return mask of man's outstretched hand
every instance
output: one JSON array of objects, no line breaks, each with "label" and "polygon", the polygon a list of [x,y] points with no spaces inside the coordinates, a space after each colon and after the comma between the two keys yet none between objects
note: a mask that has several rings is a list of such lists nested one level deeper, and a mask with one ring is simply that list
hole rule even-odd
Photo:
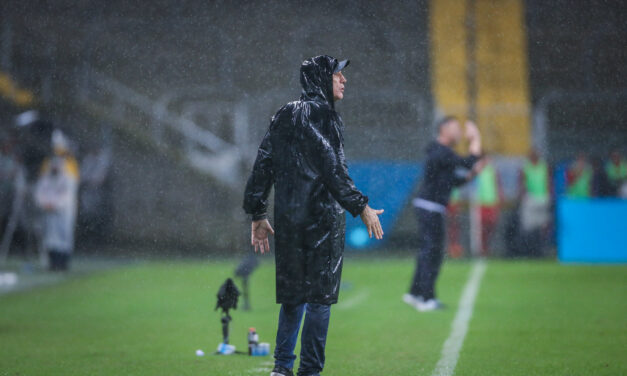
[{"label": "man's outstretched hand", "polygon": [[465,136],[468,141],[472,141],[480,137],[480,133],[478,127],[473,121],[469,120],[465,122]]},{"label": "man's outstretched hand", "polygon": [[255,246],[254,247],[256,253],[260,251],[263,254],[271,249],[270,248],[268,239],[268,235],[270,234],[274,235],[274,231],[271,226],[267,219],[264,219],[256,221],[252,221],[251,228],[251,245]]},{"label": "man's outstretched hand", "polygon": [[383,209],[377,210],[373,209],[368,206],[367,205],[360,215],[361,219],[365,225],[368,231],[370,239],[374,235],[376,239],[382,239],[384,233],[383,232],[378,216],[385,211]]},{"label": "man's outstretched hand", "polygon": [[476,124],[470,120],[465,122],[465,136],[469,143],[469,151],[472,155],[479,156],[481,155],[481,136],[478,128]]}]

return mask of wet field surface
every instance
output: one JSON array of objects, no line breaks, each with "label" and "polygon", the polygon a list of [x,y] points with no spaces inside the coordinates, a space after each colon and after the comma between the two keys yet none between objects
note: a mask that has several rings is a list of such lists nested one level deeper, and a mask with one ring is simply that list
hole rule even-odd
[{"label": "wet field surface", "polygon": [[94,258],[80,258],[71,262],[70,270],[65,272],[55,272],[49,271],[45,265],[38,260],[10,260],[6,265],[0,266],[0,295],[12,293],[55,284],[73,278],[87,275],[92,273],[130,265],[137,264],[137,262],[125,260],[109,260]]}]

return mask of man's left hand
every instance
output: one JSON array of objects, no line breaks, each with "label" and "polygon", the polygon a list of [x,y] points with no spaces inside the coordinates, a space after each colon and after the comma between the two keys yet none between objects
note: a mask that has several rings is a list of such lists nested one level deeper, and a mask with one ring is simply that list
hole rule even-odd
[{"label": "man's left hand", "polygon": [[370,239],[374,235],[376,239],[382,239],[384,233],[383,232],[378,216],[382,214],[384,211],[383,209],[377,210],[371,208],[367,205],[362,212],[360,216],[367,229]]}]

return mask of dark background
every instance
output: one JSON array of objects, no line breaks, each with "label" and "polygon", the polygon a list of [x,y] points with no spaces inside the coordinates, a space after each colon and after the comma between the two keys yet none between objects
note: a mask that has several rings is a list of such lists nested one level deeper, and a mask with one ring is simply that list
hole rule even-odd
[{"label": "dark background", "polygon": [[[240,208],[241,192],[258,143],[276,109],[299,96],[298,70],[301,60],[320,53],[351,59],[345,100],[338,106],[346,125],[346,151],[349,160],[373,160],[420,161],[424,145],[433,134],[434,115],[429,72],[428,1],[318,1],[314,2],[284,1],[242,2],[234,1],[78,1],[61,0],[55,1],[7,1],[0,4],[2,69],[39,97],[38,108],[77,141],[79,156],[84,146],[106,143],[113,149],[112,182],[113,227],[107,239],[118,245],[135,244],[137,248],[162,249],[246,251],[247,222]],[[525,1],[532,109],[545,108],[548,115],[547,156],[552,163],[570,158],[579,151],[602,155],[614,147],[627,148],[627,76],[626,72],[627,6],[621,1],[529,1]],[[214,174],[198,172],[185,158],[190,147],[178,134],[151,117],[138,105],[121,104],[120,98],[167,102],[172,113],[183,114],[193,104],[205,110],[191,113],[196,122],[234,145],[240,159],[230,167],[235,177],[230,183]],[[14,115],[23,110],[2,102],[0,125],[9,127]],[[134,93],[110,89],[117,82]],[[244,124],[238,133],[234,124]]]}]

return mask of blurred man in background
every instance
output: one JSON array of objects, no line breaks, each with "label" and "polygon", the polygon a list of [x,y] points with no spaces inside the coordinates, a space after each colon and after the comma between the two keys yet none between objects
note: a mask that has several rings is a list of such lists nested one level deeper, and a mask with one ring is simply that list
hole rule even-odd
[{"label": "blurred man in background", "polygon": [[490,155],[485,155],[482,159],[478,166],[480,171],[477,176],[476,198],[479,208],[481,231],[481,243],[480,252],[481,256],[488,256],[490,247],[489,244],[497,228],[500,208],[503,201],[503,192],[499,174]]},{"label": "blurred man in background", "polygon": [[575,161],[571,165],[566,173],[567,189],[567,196],[571,198],[590,198],[591,194],[593,172],[585,154],[579,153]]},{"label": "blurred man in background", "polygon": [[36,184],[35,193],[35,201],[37,205],[43,212],[43,234],[42,245],[49,258],[49,268],[53,271],[67,271],[74,245],[74,232],[77,208],[77,194],[79,178],[79,171],[78,164],[69,151],[66,139],[59,131],[55,131],[53,138],[54,155],[44,161],[39,179]]},{"label": "blurred man in background", "polygon": [[520,224],[519,234],[523,252],[532,255],[538,255],[542,254],[550,221],[550,208],[551,200],[550,193],[551,189],[549,168],[545,160],[541,158],[535,149],[531,149],[521,171],[519,181],[519,188],[520,204],[519,208]]},{"label": "blurred man in background", "polygon": [[256,251],[269,252],[268,234],[275,234],[267,218],[267,198],[273,185],[275,190],[276,262],[276,298],[281,307],[278,326],[275,353],[275,367],[270,376],[293,376],[294,352],[303,314],[306,310],[301,339],[300,365],[298,372],[299,376],[319,375],[324,366],[326,340],[330,314],[330,305],[337,303],[342,269],[345,232],[344,208],[354,216],[360,215],[371,236],[381,239],[383,234],[378,217],[384,210],[373,210],[368,205],[368,198],[357,189],[349,176],[344,154],[343,123],[335,108],[335,102],[342,99],[346,80],[342,73],[349,60],[340,61],[329,56],[318,56],[304,61],[300,68],[301,100],[288,103],[276,113],[260,146],[254,166],[246,187],[243,207],[247,214],[252,215],[251,241]]},{"label": "blurred man in background", "polygon": [[409,293],[403,296],[403,301],[421,311],[431,311],[442,307],[435,294],[435,285],[444,255],[445,225],[446,208],[448,204],[452,188],[462,185],[470,180],[469,172],[478,160],[481,154],[481,138],[477,127],[473,122],[467,121],[465,125],[465,136],[469,143],[470,156],[460,157],[452,149],[462,139],[462,130],[459,121],[454,117],[446,117],[437,124],[438,133],[437,139],[429,144],[426,151],[425,172],[417,197],[412,201],[416,209],[420,234],[417,264]]},{"label": "blurred man in background", "polygon": [[40,255],[42,264],[46,265],[46,259],[42,256],[40,247],[38,221],[39,210],[36,206],[32,192],[40,173],[42,164],[46,158],[52,154],[52,135],[54,128],[53,122],[41,119],[37,111],[30,110],[15,116],[12,141],[12,153],[19,166],[17,173],[14,177],[13,201],[11,205],[11,212],[1,246],[0,253],[6,258],[9,252],[14,235],[19,238],[23,246],[22,251],[26,254],[32,252]]},{"label": "blurred man in background", "polygon": [[27,189],[25,171],[15,152],[14,143],[15,141],[13,137],[5,134],[0,141],[1,142],[0,149],[0,264],[7,259],[13,238],[22,216],[22,207]]},{"label": "blurred man in background", "polygon": [[12,143],[8,136],[0,135],[0,239],[11,211],[14,193],[14,185],[15,177],[18,171],[19,166],[14,154]]},{"label": "blurred man in background", "polygon": [[605,169],[611,188],[616,196],[622,196],[621,193],[622,187],[627,184],[627,162],[622,157],[619,150],[614,150],[610,155],[610,159],[606,162]]}]

